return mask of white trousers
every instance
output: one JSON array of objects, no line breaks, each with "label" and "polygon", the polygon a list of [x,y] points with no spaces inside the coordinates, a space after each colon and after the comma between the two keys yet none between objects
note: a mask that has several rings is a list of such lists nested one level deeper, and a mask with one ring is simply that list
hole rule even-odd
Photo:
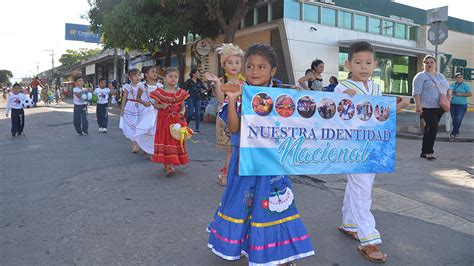
[{"label": "white trousers", "polygon": [[342,209],[343,219],[342,227],[346,230],[353,232],[357,232],[358,237],[362,245],[370,245],[383,243],[382,242],[380,234],[376,229],[376,224],[375,219],[371,211],[371,206],[372,200],[371,195],[375,174],[347,174],[348,182],[346,186]]}]

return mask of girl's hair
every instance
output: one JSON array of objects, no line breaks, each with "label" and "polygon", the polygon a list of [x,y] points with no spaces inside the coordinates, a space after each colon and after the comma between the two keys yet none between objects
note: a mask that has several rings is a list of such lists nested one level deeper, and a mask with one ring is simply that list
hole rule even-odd
[{"label": "girl's hair", "polygon": [[128,73],[129,76],[135,75],[140,73],[140,72],[137,68],[133,68],[129,70]]},{"label": "girl's hair", "polygon": [[145,66],[147,67],[143,67],[142,72],[144,75],[145,80],[147,77],[148,72],[152,69],[157,69],[157,67],[155,66]]},{"label": "girl's hair", "polygon": [[[195,73],[199,71],[200,70],[195,68],[191,70],[189,75],[190,77],[191,79]],[[165,74],[166,76],[166,73]]]},{"label": "girl's hair", "polygon": [[311,66],[311,70],[315,70],[318,65],[323,64],[325,63],[323,61],[319,59],[314,59],[316,60],[312,61]]},{"label": "girl's hair", "polygon": [[82,79],[82,76],[77,76],[74,78],[74,82],[76,82],[80,79]]},{"label": "girl's hair", "polygon": [[267,59],[270,64],[272,68],[277,67],[277,59],[276,54],[274,50],[271,46],[261,43],[258,43],[251,45],[247,50],[245,54],[245,60],[246,62],[248,58],[253,55],[259,55]]},{"label": "girl's hair", "polygon": [[430,55],[426,55],[423,59],[422,61],[423,63],[428,59],[430,58],[434,60],[435,64],[437,62],[436,58],[434,56]]},{"label": "girl's hair", "polygon": [[223,43],[220,47],[216,48],[216,52],[220,55],[220,62],[222,67],[224,67],[225,61],[231,56],[237,56],[242,58],[244,57],[244,53],[243,52],[238,45],[235,45],[231,43]]},{"label": "girl's hair", "polygon": [[165,69],[165,76],[170,73],[173,72],[179,72],[178,68],[173,67],[169,67]]},{"label": "girl's hair", "polygon": [[338,84],[338,80],[335,76],[331,76],[330,79],[333,79],[336,84]]}]

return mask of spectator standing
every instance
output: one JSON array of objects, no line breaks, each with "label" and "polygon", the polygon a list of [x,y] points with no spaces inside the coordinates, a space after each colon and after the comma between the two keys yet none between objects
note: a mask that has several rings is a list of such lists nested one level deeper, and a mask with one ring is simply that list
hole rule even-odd
[{"label": "spectator standing", "polygon": [[455,78],[456,82],[450,85],[449,89],[451,92],[452,97],[451,102],[451,106],[450,111],[453,122],[453,129],[450,135],[449,141],[454,141],[455,139],[459,135],[459,131],[462,121],[467,110],[467,98],[472,96],[472,94],[470,86],[464,82],[462,73],[456,73]]}]

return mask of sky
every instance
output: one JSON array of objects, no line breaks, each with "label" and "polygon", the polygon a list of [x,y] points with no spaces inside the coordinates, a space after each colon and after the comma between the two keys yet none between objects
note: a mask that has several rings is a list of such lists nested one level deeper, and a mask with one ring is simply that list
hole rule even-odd
[{"label": "sky", "polygon": [[[87,0],[2,0],[0,22],[0,69],[11,70],[14,75],[13,82],[23,77],[31,77],[42,71],[51,69],[51,50],[54,50],[54,66],[60,66],[58,59],[68,49],[76,50],[80,48],[101,48],[100,45],[76,41],[65,41],[65,23],[88,24],[87,20],[80,17],[86,15],[90,7]],[[428,9],[449,5],[448,12],[450,16],[473,21],[472,12],[474,5],[470,0],[396,0],[396,2],[424,9]]]}]

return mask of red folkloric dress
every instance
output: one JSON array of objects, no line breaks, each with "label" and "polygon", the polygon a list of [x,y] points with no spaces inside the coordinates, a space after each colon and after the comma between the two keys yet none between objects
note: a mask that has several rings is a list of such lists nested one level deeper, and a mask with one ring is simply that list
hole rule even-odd
[{"label": "red folkloric dress", "polygon": [[161,90],[156,90],[150,93],[150,97],[156,100],[160,104],[170,104],[167,108],[158,110],[155,139],[154,140],[154,151],[153,162],[160,163],[167,165],[179,165],[189,163],[186,148],[185,142],[182,149],[180,142],[171,136],[170,130],[170,125],[180,122],[180,115],[179,113],[185,101],[190,96],[184,89],[178,89],[176,92],[172,93]]}]

